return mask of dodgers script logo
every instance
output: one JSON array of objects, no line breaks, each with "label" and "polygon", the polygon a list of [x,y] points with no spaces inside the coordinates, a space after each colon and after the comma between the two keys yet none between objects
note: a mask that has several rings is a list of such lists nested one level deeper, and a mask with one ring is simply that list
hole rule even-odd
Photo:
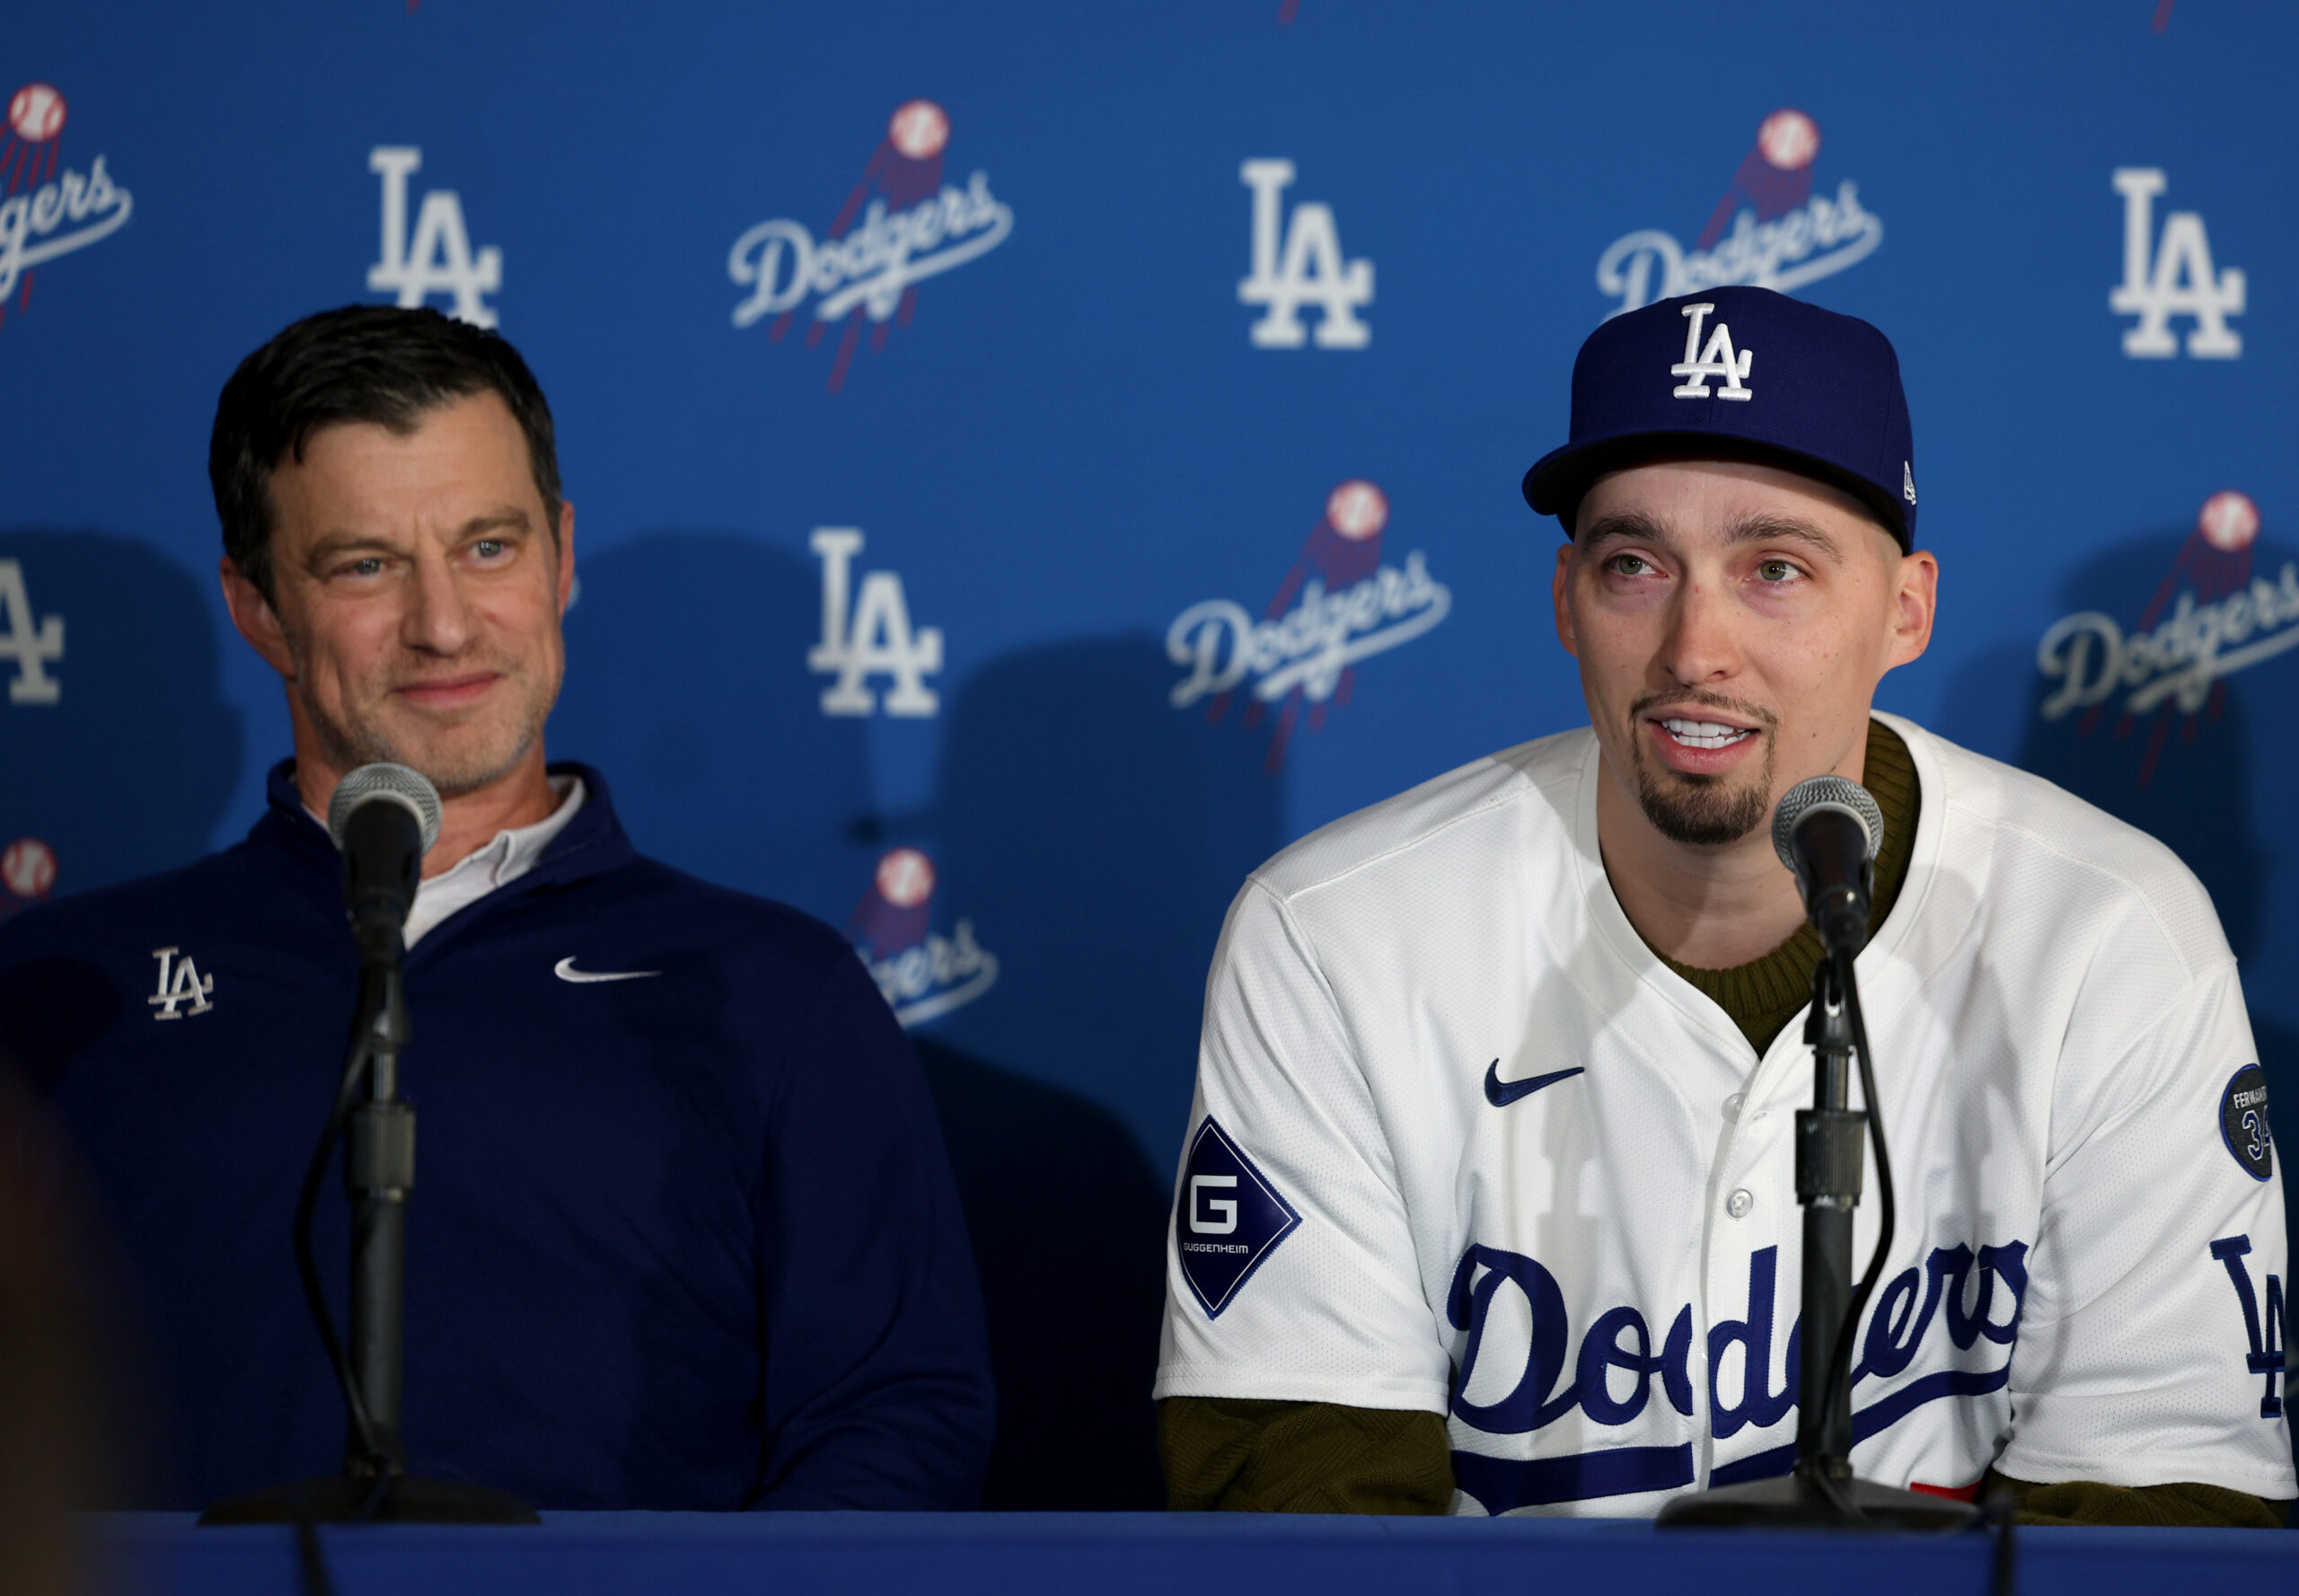
[{"label": "dodgers script logo", "polygon": [[865,318],[871,323],[872,349],[885,349],[890,322],[907,327],[915,311],[918,283],[977,259],[1003,242],[1013,228],[1013,212],[991,194],[985,172],[976,169],[963,190],[944,181],[944,156],[952,127],[942,107],[921,98],[899,106],[862,176],[820,242],[797,220],[777,219],[759,223],[738,236],[728,253],[727,271],[734,283],[753,290],[732,312],[733,325],[741,330],[772,316],[767,338],[779,344],[810,295],[815,304],[805,344],[815,348],[831,325],[844,318],[846,324],[827,384],[832,393],[843,388]]},{"label": "dodgers script logo", "polygon": [[2039,707],[2042,719],[2054,722],[2080,710],[2079,733],[2088,735],[2113,710],[2118,739],[2128,738],[2140,720],[2153,719],[2138,778],[2143,787],[2152,780],[2175,718],[2191,726],[2198,715],[2216,715],[2224,695],[2224,679],[2299,647],[2299,563],[2286,560],[2274,578],[2254,572],[2254,547],[2261,524],[2257,507],[2246,495],[2230,490],[2212,495],[2136,623],[2128,631],[2114,616],[2096,610],[2066,615],[2045,631],[2038,646],[2036,665],[2051,689]]},{"label": "dodgers script logo", "polygon": [[1380,538],[1389,515],[1388,502],[1378,486],[1352,479],[1332,490],[1325,512],[1258,622],[1241,605],[1225,599],[1206,600],[1184,611],[1169,626],[1166,648],[1170,661],[1188,672],[1168,695],[1176,710],[1210,699],[1207,719],[1219,722],[1239,688],[1247,692],[1244,725],[1255,727],[1271,704],[1281,705],[1265,767],[1278,770],[1305,701],[1311,729],[1322,728],[1327,708],[1347,703],[1357,662],[1409,641],[1440,624],[1450,609],[1450,590],[1430,577],[1423,551],[1411,551],[1402,569],[1382,562]]},{"label": "dodgers script logo", "polygon": [[20,315],[29,308],[34,267],[98,242],[125,225],[132,212],[132,194],[113,183],[101,152],[84,172],[63,162],[60,141],[68,110],[63,95],[48,84],[34,82],[19,88],[7,102],[8,134],[0,139],[0,179],[4,179],[4,197],[0,197],[0,321],[13,295]]},{"label": "dodgers script logo", "polygon": [[[1576,1455],[1509,1457],[1457,1449],[1452,1454],[1458,1487],[1494,1515],[1520,1507],[1682,1487],[1696,1479],[1692,1444],[1633,1446],[1589,1432],[1628,1427],[1661,1405],[1683,1419],[1696,1414],[1696,1382],[1706,1383],[1711,1434],[1719,1442],[1778,1426],[1794,1411],[1801,1352],[1801,1318],[1781,1326],[1777,1246],[1750,1254],[1744,1316],[1715,1318],[1696,1347],[1691,1304],[1650,1317],[1634,1304],[1608,1308],[1582,1325],[1576,1349],[1563,1287],[1536,1257],[1473,1243],[1458,1261],[1445,1308],[1458,1341],[1449,1410],[1467,1428],[1498,1438],[1530,1435],[1579,1411],[1582,1423],[1570,1433],[1608,1445]],[[2025,1242],[1935,1247],[1882,1286],[1869,1314],[1852,1372],[1855,1433],[1864,1440],[1935,1399],[1988,1395],[2006,1386],[2028,1282]],[[1717,1464],[1710,1483],[1725,1486],[1787,1473],[1793,1460],[1793,1441]]]},{"label": "dodgers script logo", "polygon": [[898,847],[885,853],[850,921],[849,934],[900,1025],[909,1029],[976,1001],[994,985],[999,974],[998,957],[980,946],[971,920],[961,918],[946,936],[930,929],[931,906],[938,877],[929,857],[916,848]]},{"label": "dodgers script logo", "polygon": [[1616,239],[1599,257],[1595,276],[1600,292],[1619,302],[1608,314],[1617,315],[1662,298],[1680,296],[1716,286],[1757,286],[1786,293],[1846,269],[1874,251],[1883,238],[1882,221],[1862,207],[1854,182],[1843,180],[1833,196],[1813,194],[1813,167],[1819,146],[1819,133],[1810,116],[1784,108],[1766,118],[1727,190],[1689,251],[1667,232],[1647,227]]}]

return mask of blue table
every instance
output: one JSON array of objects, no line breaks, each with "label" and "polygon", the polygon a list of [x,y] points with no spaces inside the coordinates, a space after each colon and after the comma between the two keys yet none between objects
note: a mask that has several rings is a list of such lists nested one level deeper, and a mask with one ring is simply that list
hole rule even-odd
[{"label": "blue table", "polygon": [[[1872,1538],[1708,1532],[1656,1535],[1644,1522],[1154,1515],[706,1514],[555,1513],[539,1529],[342,1528],[321,1531],[339,1596],[711,1596],[719,1592],[805,1596],[1266,1596],[1301,1591],[1318,1596],[1777,1596],[1803,1591],[1852,1596],[1988,1592],[1991,1545],[1986,1537]],[[2270,1531],[2064,1530],[2019,1533],[2019,1596],[2272,1595],[2299,1591],[2299,1535]],[[153,1515],[109,1520],[99,1532],[127,1556],[123,1596],[293,1596],[300,1590],[291,1530],[197,1529],[186,1519]]]}]

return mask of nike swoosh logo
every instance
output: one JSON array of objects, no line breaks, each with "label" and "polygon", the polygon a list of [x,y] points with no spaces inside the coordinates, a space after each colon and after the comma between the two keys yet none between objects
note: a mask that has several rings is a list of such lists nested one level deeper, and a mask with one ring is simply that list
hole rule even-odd
[{"label": "nike swoosh logo", "polygon": [[1550,1085],[1585,1072],[1585,1067],[1575,1067],[1502,1083],[1497,1074],[1498,1062],[1496,1058],[1489,1067],[1484,1081],[1484,1094],[1489,1103],[1495,1107],[1504,1107]]},{"label": "nike swoosh logo", "polygon": [[571,957],[559,960],[553,967],[553,974],[562,980],[573,983],[586,983],[612,982],[650,977],[661,974],[660,971],[584,972],[574,969],[575,958]]}]

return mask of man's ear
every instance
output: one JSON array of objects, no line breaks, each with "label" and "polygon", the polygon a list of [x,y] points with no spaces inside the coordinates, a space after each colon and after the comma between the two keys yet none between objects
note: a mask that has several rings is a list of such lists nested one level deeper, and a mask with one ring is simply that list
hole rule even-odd
[{"label": "man's ear", "polygon": [[574,545],[575,509],[571,502],[562,500],[559,507],[559,524],[554,530],[558,565],[556,586],[558,610],[562,620],[572,600],[574,576]]},{"label": "man's ear", "polygon": [[1887,642],[1886,670],[1914,661],[1926,651],[1933,630],[1936,610],[1939,569],[1936,558],[1930,551],[1919,551],[1899,557],[1893,577],[1891,622]]},{"label": "man's ear", "polygon": [[1577,640],[1574,633],[1568,599],[1568,589],[1571,564],[1574,551],[1573,543],[1568,542],[1559,547],[1553,578],[1553,601],[1559,640],[1568,655],[1577,657]]},{"label": "man's ear", "polygon": [[288,647],[284,630],[270,603],[228,556],[219,561],[219,576],[224,599],[236,630],[285,680],[294,681],[296,674],[292,651]]}]

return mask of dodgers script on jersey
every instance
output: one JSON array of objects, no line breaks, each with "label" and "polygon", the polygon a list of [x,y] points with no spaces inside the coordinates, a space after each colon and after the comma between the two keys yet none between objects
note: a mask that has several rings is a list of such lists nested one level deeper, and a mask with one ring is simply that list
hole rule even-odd
[{"label": "dodgers script on jersey", "polygon": [[[1792,1133],[1813,1080],[1800,1019],[1758,1056],[1724,1012],[1652,954],[1617,906],[1597,846],[1598,743],[1584,728],[1483,760],[1319,831],[1255,872],[1234,903],[1209,983],[1198,1090],[1178,1185],[1158,1397],[1243,1397],[1434,1411],[1448,1416],[1459,1512],[1646,1515],[1682,1491],[1785,1473],[1793,1457],[1801,1247]],[[2231,954],[2206,894],[2167,849],[2047,783],[1881,716],[1907,743],[1922,787],[1915,854],[1899,900],[1857,965],[1898,1184],[1898,1234],[1856,1343],[1854,1464],[1865,1478],[1961,1492],[1992,1465],[2027,1481],[2203,1482],[2274,1499],[2295,1495],[2282,1389],[2286,1242],[2257,1057]],[[1855,1238],[1863,1267],[1878,1234],[1877,1176],[1871,1161]]]}]

